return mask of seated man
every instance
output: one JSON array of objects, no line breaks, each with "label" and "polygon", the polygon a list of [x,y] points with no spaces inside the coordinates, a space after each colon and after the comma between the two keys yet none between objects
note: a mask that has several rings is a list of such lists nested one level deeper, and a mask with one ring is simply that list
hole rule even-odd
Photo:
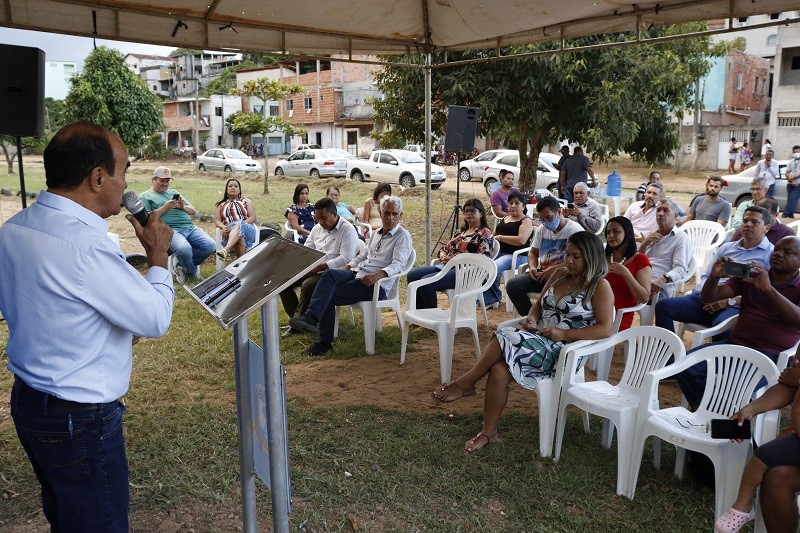
[{"label": "seated man", "polygon": [[518,191],[513,185],[514,179],[514,175],[510,170],[503,169],[499,171],[499,176],[500,187],[492,193],[490,200],[493,214],[498,218],[502,218],[508,215],[508,197],[511,192]]},{"label": "seated man", "polygon": [[655,325],[674,332],[674,321],[696,323],[706,326],[714,326],[739,312],[740,298],[727,298],[712,302],[704,301],[701,297],[701,290],[709,276],[716,261],[721,257],[728,257],[733,261],[750,264],[754,262],[766,268],[773,246],[765,236],[773,218],[766,209],[755,206],[746,209],[742,228],[743,236],[741,240],[723,244],[717,249],[717,253],[701,279],[700,284],[687,295],[659,300],[655,310]]},{"label": "seated man", "polygon": [[659,229],[646,236],[638,250],[648,256],[652,269],[651,294],[658,293],[660,299],[674,296],[675,290],[674,282],[684,278],[689,274],[689,265],[692,255],[691,241],[686,233],[675,228],[678,214],[676,203],[667,200],[660,202],[656,208],[656,221]]},{"label": "seated man", "polygon": [[[280,294],[284,309],[289,317],[299,316],[306,312],[314,290],[323,272],[329,269],[339,268],[352,261],[355,256],[359,238],[354,226],[342,217],[338,215],[336,203],[330,198],[326,197],[316,202],[314,206],[317,223],[312,229],[303,246],[326,253],[326,262],[320,264],[305,276],[295,281],[293,285],[283,290]],[[283,335],[287,336],[298,332],[290,327]],[[301,287],[299,301],[294,289],[297,285]]]},{"label": "seated man", "polygon": [[647,182],[642,183],[637,189],[636,194],[636,201],[644,201],[647,187],[651,184],[657,183],[663,185],[661,182],[661,176],[659,172],[655,171],[650,173]]},{"label": "seated man", "polygon": [[528,263],[529,271],[511,278],[506,285],[507,294],[519,315],[526,316],[530,310],[532,304],[527,295],[532,292],[540,292],[549,277],[556,268],[562,266],[565,260],[567,239],[573,234],[584,230],[580,224],[560,215],[560,205],[557,199],[551,196],[546,196],[535,205],[542,224],[534,236],[528,256]]},{"label": "seated man", "polygon": [[[373,296],[373,286],[379,279],[399,274],[407,264],[412,252],[412,239],[408,231],[400,225],[402,210],[402,200],[396,196],[387,196],[381,200],[380,209],[383,225],[381,229],[373,233],[365,250],[342,268],[326,270],[321,277],[313,293],[309,307],[302,316],[290,319],[291,328],[318,334],[317,342],[302,353],[306,355],[322,355],[332,348],[335,319],[336,306],[371,300]],[[385,297],[383,289],[381,289],[381,297]]]},{"label": "seated man", "polygon": [[186,283],[188,277],[202,280],[198,268],[216,249],[216,243],[208,234],[193,223],[191,218],[196,212],[192,205],[175,190],[170,188],[171,172],[169,168],[161,166],[154,170],[151,189],[141,193],[140,197],[146,210],[150,212],[158,210],[161,220],[174,230],[170,247],[170,251],[175,254],[178,262],[175,274],[180,283]]},{"label": "seated man", "polygon": [[745,209],[753,205],[757,205],[758,201],[766,196],[766,179],[757,177],[752,180],[750,187],[751,200],[744,201],[739,204],[737,208],[731,223],[731,227],[738,229],[741,225]]},{"label": "seated man", "polygon": [[[756,349],[776,361],[781,351],[790,348],[800,340],[800,261],[800,238],[792,236],[781,239],[775,246],[769,258],[769,269],[753,262],[749,278],[731,277],[720,283],[725,275],[725,265],[734,259],[721,255],[711,267],[708,280],[701,293],[702,302],[708,303],[736,297],[741,299],[739,317],[731,332],[731,343]],[[707,372],[707,364],[701,363],[685,370],[675,376],[690,406],[695,409],[702,398]]]},{"label": "seated man", "polygon": [[[778,217],[779,206],[776,199],[769,197],[763,197],[755,204],[766,209],[772,214],[773,221],[765,237],[774,245],[782,238],[788,236],[795,236],[796,232],[791,228],[781,222]],[[740,227],[732,236],[730,240],[733,241],[741,239],[742,233]]]},{"label": "seated man", "polygon": [[649,185],[646,190],[644,201],[631,203],[624,215],[624,216],[630,220],[634,228],[635,238],[637,242],[643,241],[646,236],[651,234],[658,229],[658,225],[656,221],[656,206],[664,197],[664,190],[662,185],[654,183]]},{"label": "seated man", "polygon": [[678,223],[681,225],[691,220],[702,220],[715,221],[726,228],[730,219],[731,205],[727,200],[719,196],[723,183],[722,178],[714,176],[707,180],[705,194],[697,196],[691,201],[687,215]]},{"label": "seated man", "polygon": [[568,219],[579,223],[584,229],[593,233],[597,233],[602,227],[604,222],[602,211],[598,203],[589,197],[589,189],[586,183],[578,182],[573,189],[573,194],[574,200],[573,207],[562,208],[562,212]]}]

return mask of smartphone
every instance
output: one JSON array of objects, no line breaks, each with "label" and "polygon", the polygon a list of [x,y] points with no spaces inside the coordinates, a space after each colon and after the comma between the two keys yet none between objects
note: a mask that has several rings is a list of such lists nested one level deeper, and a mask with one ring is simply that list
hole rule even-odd
[{"label": "smartphone", "polygon": [[745,263],[733,262],[727,262],[724,267],[724,272],[729,276],[734,277],[745,278],[749,278],[751,267]]},{"label": "smartphone", "polygon": [[568,203],[567,206],[568,209],[575,209],[575,204],[573,203]]},{"label": "smartphone", "polygon": [[176,194],[178,193],[174,194],[172,200],[179,200],[180,198],[180,194]]},{"label": "smartphone", "polygon": [[733,419],[712,419],[710,423],[711,425],[711,437],[714,439],[747,439],[751,438],[751,429],[750,420],[744,420],[741,426],[738,425],[740,421]]}]

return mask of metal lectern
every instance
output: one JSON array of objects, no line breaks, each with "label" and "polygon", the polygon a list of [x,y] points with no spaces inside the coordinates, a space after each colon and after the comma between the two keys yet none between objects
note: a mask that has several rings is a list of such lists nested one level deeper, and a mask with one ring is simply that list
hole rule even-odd
[{"label": "metal lectern", "polygon": [[[277,295],[324,260],[325,254],[273,235],[252,250],[188,291],[219,323],[225,331],[232,326],[237,400],[243,528],[246,533],[254,533],[257,529],[255,481],[256,474],[272,492],[274,532],[289,532],[288,515],[291,509],[291,500],[288,455],[288,431],[284,371],[280,361]],[[248,316],[260,307],[262,346],[256,344],[248,338]]]}]

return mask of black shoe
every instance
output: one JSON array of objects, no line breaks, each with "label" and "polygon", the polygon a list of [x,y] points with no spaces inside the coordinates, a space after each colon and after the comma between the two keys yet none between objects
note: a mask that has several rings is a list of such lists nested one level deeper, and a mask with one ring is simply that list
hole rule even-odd
[{"label": "black shoe", "polygon": [[297,330],[293,328],[289,327],[282,333],[282,337],[287,338],[285,337],[290,337],[290,336],[302,333],[300,330]]},{"label": "black shoe", "polygon": [[302,355],[311,356],[319,356],[323,355],[332,349],[332,345],[330,344],[317,342],[302,352]]},{"label": "black shoe", "polygon": [[315,334],[319,334],[318,321],[314,317],[306,313],[298,317],[289,318],[290,327],[296,330],[305,331]]}]

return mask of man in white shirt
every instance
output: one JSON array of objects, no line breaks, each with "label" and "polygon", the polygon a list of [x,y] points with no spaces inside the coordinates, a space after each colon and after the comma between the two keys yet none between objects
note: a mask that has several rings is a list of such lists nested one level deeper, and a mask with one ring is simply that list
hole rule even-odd
[{"label": "man in white shirt", "polygon": [[642,242],[639,248],[640,252],[648,256],[652,269],[651,294],[659,293],[659,298],[665,298],[674,296],[676,280],[684,279],[689,273],[689,266],[692,255],[691,241],[686,233],[677,229],[676,224],[678,213],[676,205],[670,200],[660,201],[656,208],[656,215],[657,229],[648,235]]},{"label": "man in white shirt", "polygon": [[571,220],[579,223],[584,229],[593,233],[597,233],[602,227],[604,222],[603,215],[600,205],[595,201],[589,197],[589,190],[587,184],[578,181],[573,190],[574,202],[567,205],[567,207],[562,209],[562,213]]},{"label": "man in white shirt", "polygon": [[[304,314],[289,321],[292,328],[318,334],[317,342],[304,351],[305,355],[317,356],[322,355],[331,350],[334,333],[336,306],[371,300],[374,292],[374,284],[381,279],[399,274],[409,261],[412,251],[412,241],[410,233],[399,224],[402,214],[402,200],[396,196],[388,196],[381,199],[380,210],[383,227],[373,233],[364,251],[358,254],[352,261],[340,268],[325,270],[313,293],[309,307]],[[399,283],[396,278],[392,284]],[[384,289],[380,291],[385,296]],[[393,285],[386,289],[391,290]]]},{"label": "man in white shirt", "polygon": [[[316,286],[323,272],[329,269],[339,268],[350,262],[356,255],[357,245],[359,241],[357,233],[353,225],[338,215],[336,203],[331,199],[326,197],[316,202],[314,206],[317,223],[312,229],[303,246],[320,251],[326,254],[326,261],[316,267],[304,277],[299,279],[291,286],[283,290],[280,294],[284,309],[289,317],[301,316],[307,309]],[[287,336],[299,332],[290,327],[283,335]],[[299,301],[295,290],[296,286],[300,286],[300,294]]]},{"label": "man in white shirt", "polygon": [[658,183],[651,183],[646,189],[644,201],[632,203],[623,215],[630,220],[634,228],[635,238],[637,242],[643,241],[645,236],[649,235],[658,229],[658,225],[656,219],[656,206],[664,196],[664,190],[662,185]]},{"label": "man in white shirt", "polygon": [[773,196],[775,183],[776,180],[779,176],[779,165],[774,159],[774,151],[770,148],[764,153],[764,158],[757,163],[756,170],[756,177],[765,178],[767,190],[766,196],[770,197]]}]

